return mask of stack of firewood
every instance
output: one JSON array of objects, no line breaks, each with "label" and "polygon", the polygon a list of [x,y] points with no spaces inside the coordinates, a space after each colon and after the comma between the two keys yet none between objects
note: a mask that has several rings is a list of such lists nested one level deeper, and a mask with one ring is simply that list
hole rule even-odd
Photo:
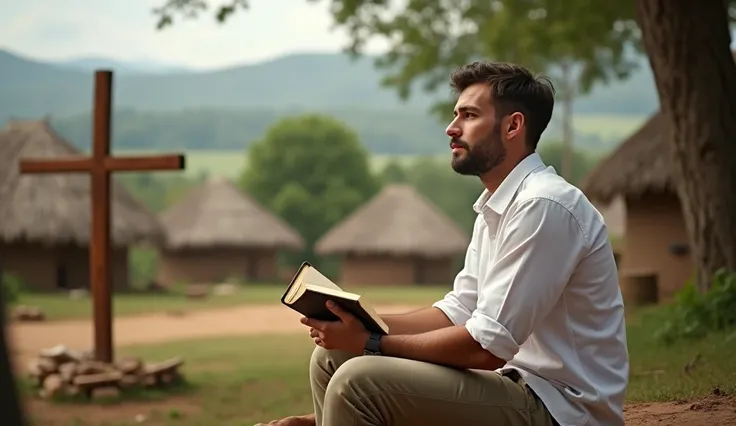
[{"label": "stack of firewood", "polygon": [[66,396],[73,397],[82,395],[95,399],[116,398],[126,389],[137,387],[151,388],[168,386],[183,380],[180,368],[183,364],[183,360],[180,356],[156,364],[147,364],[138,358],[128,357],[111,364],[95,361],[89,353],[72,351],[60,345],[55,347],[41,351],[38,358],[30,363],[28,372],[34,383],[39,389],[39,395],[45,398],[52,398],[58,396]]}]

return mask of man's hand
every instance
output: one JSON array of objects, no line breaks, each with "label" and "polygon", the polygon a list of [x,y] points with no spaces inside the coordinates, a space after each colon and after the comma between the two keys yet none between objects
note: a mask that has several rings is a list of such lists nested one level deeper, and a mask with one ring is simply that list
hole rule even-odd
[{"label": "man's hand", "polygon": [[339,318],[339,321],[321,321],[306,317],[302,317],[301,323],[309,327],[310,336],[312,337],[316,344],[330,350],[340,350],[357,355],[362,355],[367,341],[369,338],[370,334],[359,320],[349,313],[344,310],[332,301],[326,303],[327,308]]}]

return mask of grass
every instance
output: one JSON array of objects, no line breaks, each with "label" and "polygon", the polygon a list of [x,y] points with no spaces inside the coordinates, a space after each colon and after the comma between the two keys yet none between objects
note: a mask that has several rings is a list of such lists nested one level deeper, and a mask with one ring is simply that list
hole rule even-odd
[{"label": "grass", "polygon": [[[307,335],[294,335],[231,337],[216,338],[121,348],[119,354],[141,356],[148,360],[160,360],[183,354],[186,360],[184,371],[193,388],[188,392],[185,412],[165,403],[158,406],[159,412],[153,414],[147,424],[180,426],[211,425],[227,426],[250,425],[290,414],[308,412],[312,410],[307,369],[309,357],[313,346]],[[736,350],[736,330],[712,334],[701,340],[678,343],[672,346],[663,346],[653,343],[652,334],[662,321],[662,308],[657,308],[635,313],[629,316],[628,338],[631,361],[631,378],[627,398],[629,402],[681,400],[708,394],[716,385],[726,392],[736,392],[736,371],[732,363]],[[690,375],[685,373],[684,366],[700,355],[701,361]],[[75,420],[76,423],[54,423],[62,425],[88,425],[100,423],[86,423]],[[121,426],[135,424],[131,418],[130,423],[110,422],[105,424]],[[69,407],[77,418],[83,407]]]},{"label": "grass", "polygon": [[[631,359],[630,380],[627,399],[632,402],[657,401],[668,401],[691,398],[707,394],[716,386],[727,393],[736,393],[736,371],[733,367],[733,361],[736,356],[736,329],[732,328],[721,332],[710,333],[706,338],[699,340],[683,340],[671,345],[656,344],[652,336],[665,320],[663,308],[647,310],[633,317],[627,329],[629,349]],[[690,374],[684,370],[689,363],[695,365]]]},{"label": "grass", "polygon": [[574,117],[574,126],[576,131],[588,134],[594,134],[605,140],[610,139],[615,139],[619,140],[628,136],[636,130],[648,117],[646,116],[634,116],[601,114],[581,114]]},{"label": "grass", "polygon": [[[113,299],[113,311],[117,317],[151,313],[175,311],[186,312],[249,305],[278,303],[284,289],[283,285],[267,285],[243,285],[235,294],[224,296],[211,296],[204,300],[191,300],[186,298],[182,292],[173,292],[169,294],[116,294]],[[362,294],[376,304],[427,304],[439,299],[448,291],[448,287],[432,286],[423,287],[411,286],[352,286],[344,289]],[[18,304],[39,306],[49,319],[65,319],[90,318],[92,314],[92,298],[72,299],[65,295],[55,294],[21,294]]]},{"label": "grass", "polygon": [[[184,171],[187,176],[196,177],[206,173],[213,176],[223,176],[233,179],[238,177],[247,163],[247,156],[242,150],[190,150],[185,152],[186,160],[186,167]],[[386,163],[392,159],[397,159],[401,162],[408,162],[413,160],[418,156],[410,155],[403,156],[383,155],[371,155],[371,167],[376,171],[381,170]],[[150,152],[142,151],[123,151],[120,155],[147,154]]]}]

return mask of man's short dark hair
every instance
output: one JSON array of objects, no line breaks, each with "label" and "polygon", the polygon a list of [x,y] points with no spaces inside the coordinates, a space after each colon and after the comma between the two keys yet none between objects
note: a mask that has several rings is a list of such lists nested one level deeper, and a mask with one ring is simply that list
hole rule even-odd
[{"label": "man's short dark hair", "polygon": [[548,78],[534,75],[530,70],[521,66],[500,62],[478,61],[462,66],[451,74],[451,88],[458,93],[470,86],[479,83],[484,83],[488,85],[491,91],[492,101],[496,108],[498,118],[518,111],[524,115],[527,129],[527,138],[525,142],[531,150],[535,150],[542,134],[551,120],[554,105],[555,91],[553,84]]}]

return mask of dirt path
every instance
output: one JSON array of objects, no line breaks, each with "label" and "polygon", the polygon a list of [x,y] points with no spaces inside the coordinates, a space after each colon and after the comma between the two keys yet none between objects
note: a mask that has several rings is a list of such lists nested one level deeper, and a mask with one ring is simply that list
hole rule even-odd
[{"label": "dirt path", "polygon": [[[277,305],[252,306],[200,311],[183,314],[164,313],[118,318],[113,322],[113,337],[115,346],[123,346],[218,336],[249,335],[265,333],[286,333],[299,332],[304,326],[299,323],[299,314]],[[34,358],[41,349],[63,344],[72,349],[84,350],[92,347],[92,323],[88,320],[70,320],[36,323],[12,323],[9,329],[15,359],[25,365],[25,361]],[[410,306],[384,306],[376,309],[382,313],[404,312],[414,308]]]}]

